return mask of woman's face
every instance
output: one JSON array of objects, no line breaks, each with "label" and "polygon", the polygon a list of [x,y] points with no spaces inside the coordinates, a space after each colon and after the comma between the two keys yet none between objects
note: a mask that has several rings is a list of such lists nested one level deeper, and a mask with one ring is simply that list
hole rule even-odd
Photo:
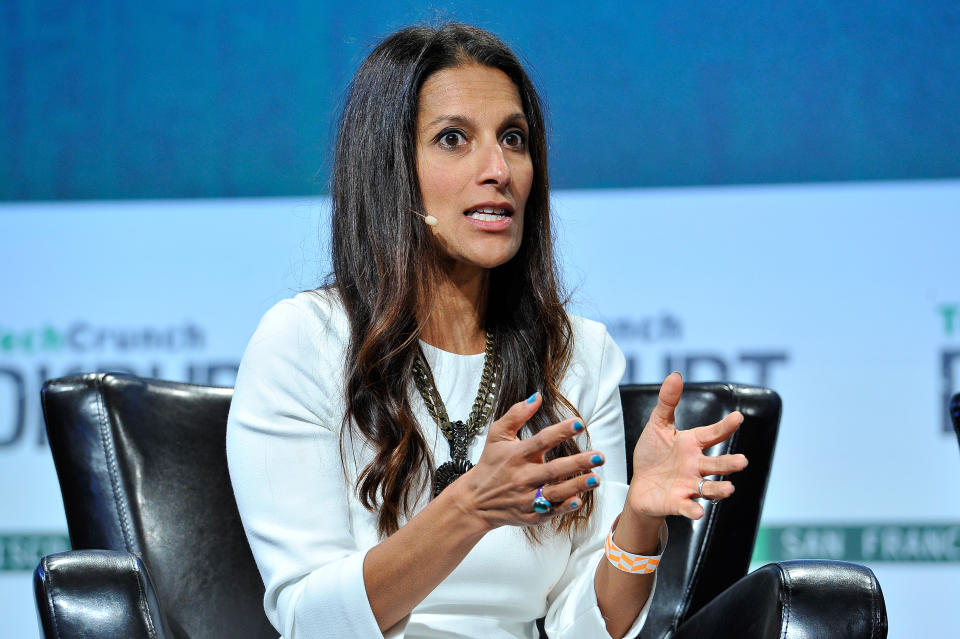
[{"label": "woman's face", "polygon": [[521,243],[525,205],[532,185],[533,169],[528,147],[528,126],[516,86],[503,71],[473,63],[438,71],[425,81],[420,91],[417,127],[417,169],[425,212],[437,218],[438,224],[430,228],[441,247],[457,268],[465,266],[489,269],[505,263],[517,253]]}]

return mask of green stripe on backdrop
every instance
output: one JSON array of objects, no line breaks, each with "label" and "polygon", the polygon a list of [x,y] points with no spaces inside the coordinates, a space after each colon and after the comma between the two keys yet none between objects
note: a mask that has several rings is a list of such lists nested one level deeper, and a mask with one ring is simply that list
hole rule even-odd
[{"label": "green stripe on backdrop", "polygon": [[0,571],[33,571],[42,557],[49,554],[65,551],[70,549],[69,537],[64,533],[36,532],[13,533],[0,533]]},{"label": "green stripe on backdrop", "polygon": [[[752,560],[753,564],[796,559],[813,558],[841,560],[862,563],[894,562],[903,563],[960,563],[960,523],[934,523],[894,522],[852,525],[801,524],[786,526],[765,526],[760,529]],[[32,571],[44,555],[60,552],[71,548],[67,534],[46,532],[20,532],[16,533],[0,533],[0,571]]]},{"label": "green stripe on backdrop", "polygon": [[784,560],[809,558],[832,559],[863,563],[891,562],[926,563],[960,563],[960,523],[917,523],[895,522],[854,525],[820,525],[802,524],[787,526],[765,526],[760,529],[754,551],[753,563],[765,563]]}]

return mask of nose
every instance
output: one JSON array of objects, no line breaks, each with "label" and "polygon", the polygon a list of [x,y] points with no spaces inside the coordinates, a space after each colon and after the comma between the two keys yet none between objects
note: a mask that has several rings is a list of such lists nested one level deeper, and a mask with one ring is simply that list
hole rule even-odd
[{"label": "nose", "polygon": [[509,185],[511,178],[511,172],[509,164],[505,156],[501,145],[497,142],[485,146],[480,154],[481,164],[478,175],[478,179],[481,184],[492,184],[502,189]]}]

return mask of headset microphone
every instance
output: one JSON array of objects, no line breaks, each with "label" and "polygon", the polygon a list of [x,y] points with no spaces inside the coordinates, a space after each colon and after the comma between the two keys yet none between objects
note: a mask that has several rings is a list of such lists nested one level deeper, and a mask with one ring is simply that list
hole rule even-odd
[{"label": "headset microphone", "polygon": [[434,227],[438,225],[439,221],[436,217],[429,214],[425,215],[413,210],[411,212],[420,217],[424,219],[425,223],[430,226]]}]

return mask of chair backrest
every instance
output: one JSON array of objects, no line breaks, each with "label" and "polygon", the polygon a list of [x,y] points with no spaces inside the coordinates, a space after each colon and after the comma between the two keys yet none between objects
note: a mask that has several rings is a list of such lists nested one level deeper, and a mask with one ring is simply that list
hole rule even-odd
[{"label": "chair backrest", "polygon": [[[41,393],[48,436],[60,482],[72,548],[122,550],[139,554],[151,573],[168,629],[179,639],[257,638],[277,637],[262,611],[263,586],[244,535],[227,473],[224,441],[231,389],[145,379],[119,374],[90,374],[49,381]],[[669,519],[670,538],[648,623],[642,637],[662,637],[747,572],[755,538],[779,421],[780,399],[770,390],[728,384],[687,384],[677,415],[680,429],[714,422],[733,409],[742,411],[746,420],[730,442],[716,447],[718,452],[743,452],[751,462],[746,470],[734,477],[736,495],[716,506],[706,505],[706,516],[695,523],[680,517]],[[626,429],[628,472],[632,472],[632,449],[657,398],[658,385],[636,385],[621,387]]]},{"label": "chair backrest", "polygon": [[277,634],[262,612],[264,588],[245,538],[228,479],[225,451],[226,422],[232,389],[207,387],[110,374],[92,374],[52,380],[43,387],[42,400],[49,441],[59,478],[72,548],[128,551],[140,555],[150,571],[170,632],[179,639],[275,638]]},{"label": "chair backrest", "polygon": [[[778,430],[781,411],[781,398],[771,390],[743,385],[716,383],[686,383],[683,396],[677,410],[677,427],[683,429],[713,423],[736,409],[745,415],[743,424],[729,441],[711,448],[709,454],[744,453],[750,462],[747,469],[730,477],[737,489],[732,497],[715,505],[703,501],[705,516],[695,522],[682,517],[668,517],[670,536],[668,547],[658,570],[658,582],[648,619],[640,636],[646,638],[670,636],[677,626],[744,575],[748,569],[755,541]],[[632,450],[657,400],[659,385],[631,385],[621,387],[626,435],[628,473],[632,474]]]}]

